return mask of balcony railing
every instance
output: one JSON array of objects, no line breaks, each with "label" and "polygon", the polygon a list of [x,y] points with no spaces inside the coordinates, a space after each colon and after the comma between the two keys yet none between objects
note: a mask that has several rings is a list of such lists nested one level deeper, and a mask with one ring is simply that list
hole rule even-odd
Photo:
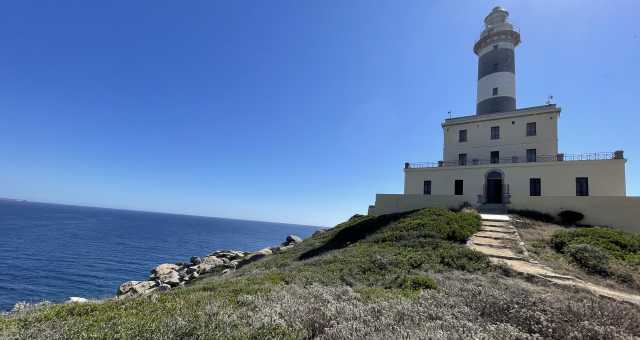
[{"label": "balcony railing", "polygon": [[603,152],[576,154],[564,154],[537,156],[533,159],[527,159],[527,157],[521,157],[515,156],[507,158],[491,159],[474,159],[465,162],[461,161],[441,161],[435,162],[405,163],[405,169],[422,168],[449,167],[471,166],[476,165],[499,164],[529,163],[540,162],[582,161],[595,160],[603,160],[624,159],[624,152],[620,150],[613,152]]}]

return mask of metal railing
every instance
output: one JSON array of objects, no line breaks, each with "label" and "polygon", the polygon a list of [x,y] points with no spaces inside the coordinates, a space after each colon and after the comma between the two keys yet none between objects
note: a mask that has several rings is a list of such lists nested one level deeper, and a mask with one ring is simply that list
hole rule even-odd
[{"label": "metal railing", "polygon": [[541,155],[532,158],[514,156],[508,158],[480,159],[473,159],[469,161],[443,161],[433,162],[405,163],[405,169],[424,168],[449,167],[458,167],[479,165],[496,164],[534,163],[539,162],[583,161],[598,160],[605,160],[624,159],[623,151],[619,150],[614,152],[604,152],[573,154]]}]

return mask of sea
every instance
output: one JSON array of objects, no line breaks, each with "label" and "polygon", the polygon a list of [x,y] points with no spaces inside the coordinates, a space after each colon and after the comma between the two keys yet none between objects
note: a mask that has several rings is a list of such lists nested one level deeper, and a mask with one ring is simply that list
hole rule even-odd
[{"label": "sea", "polygon": [[119,285],[128,280],[146,280],[152,268],[159,264],[189,261],[191,256],[202,256],[219,249],[245,250],[249,251],[280,244],[288,234],[295,234],[304,238],[320,228],[311,226],[208,217],[73,206],[15,201],[0,201],[0,311],[10,311],[17,302],[37,303],[43,301],[62,302],[73,296],[96,299],[114,296]]}]

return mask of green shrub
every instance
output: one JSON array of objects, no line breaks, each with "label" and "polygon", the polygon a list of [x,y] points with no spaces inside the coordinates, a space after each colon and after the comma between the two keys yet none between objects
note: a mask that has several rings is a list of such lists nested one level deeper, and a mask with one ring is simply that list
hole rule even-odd
[{"label": "green shrub", "polygon": [[566,211],[561,211],[558,215],[562,224],[567,225],[574,225],[580,221],[584,218],[583,214],[579,212],[568,210],[564,210]]},{"label": "green shrub", "polygon": [[561,230],[554,233],[551,238],[551,245],[557,252],[565,253],[565,248],[570,245],[575,244],[588,244],[599,248],[607,252],[610,256],[630,264],[636,264],[640,256],[640,235],[625,232],[608,228],[598,227],[590,227],[571,230]]},{"label": "green shrub", "polygon": [[464,247],[442,245],[435,251],[439,258],[439,263],[447,268],[471,272],[484,270],[489,267],[489,261],[486,256],[483,255],[468,248]]},{"label": "green shrub", "polygon": [[606,252],[599,248],[588,244],[573,244],[566,247],[565,252],[573,261],[587,271],[601,275],[608,275],[609,271],[609,256]]},{"label": "green shrub", "polygon": [[431,278],[427,276],[415,275],[411,275],[413,276],[408,276],[404,278],[402,285],[404,289],[416,290],[431,289],[437,289],[437,283]]}]

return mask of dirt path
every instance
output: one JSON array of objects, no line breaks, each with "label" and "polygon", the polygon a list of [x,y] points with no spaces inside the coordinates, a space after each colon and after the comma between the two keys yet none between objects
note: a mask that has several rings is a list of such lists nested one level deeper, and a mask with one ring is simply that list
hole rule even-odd
[{"label": "dirt path", "polygon": [[587,290],[597,295],[640,305],[640,296],[614,290],[587,282],[574,277],[557,274],[549,268],[537,262],[531,260],[515,227],[511,224],[511,219],[508,215],[486,214],[481,214],[482,224],[480,231],[474,234],[467,242],[467,246],[488,256],[492,263],[503,264],[515,271],[523,274],[537,277],[556,284],[574,287]]}]

